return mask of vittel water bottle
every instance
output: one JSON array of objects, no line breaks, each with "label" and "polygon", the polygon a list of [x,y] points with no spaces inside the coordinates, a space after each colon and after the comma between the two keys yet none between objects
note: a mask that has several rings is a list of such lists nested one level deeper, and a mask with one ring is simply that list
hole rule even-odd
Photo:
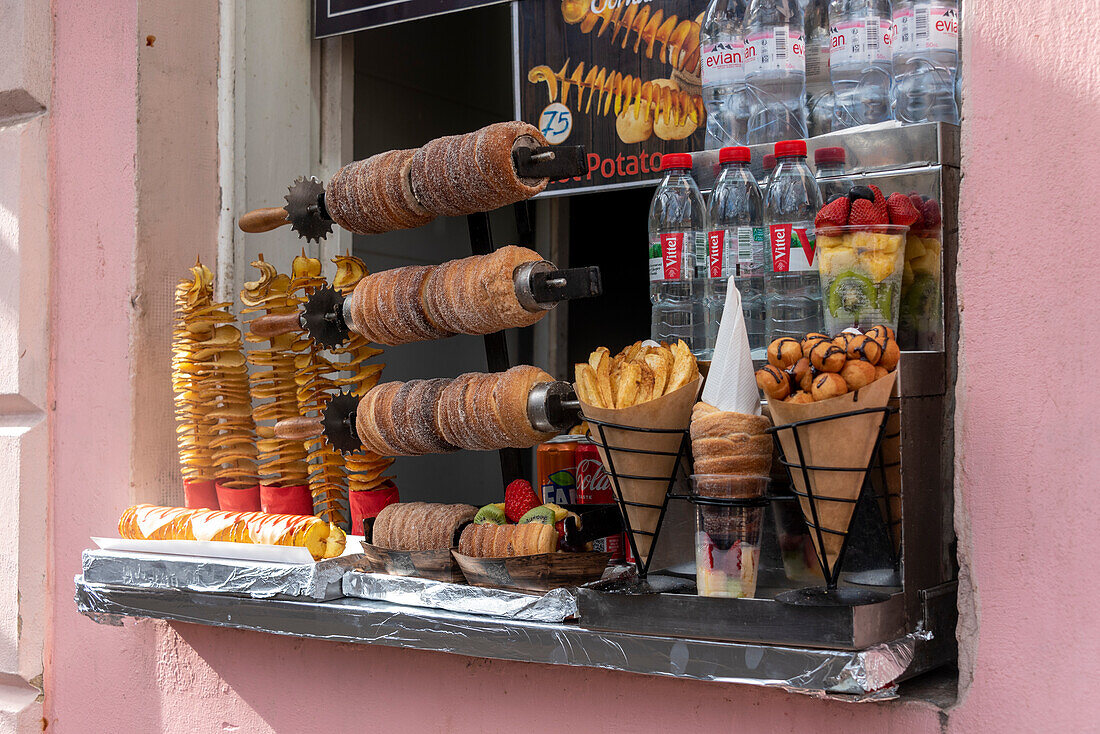
[{"label": "vittel water bottle", "polygon": [[814,164],[816,177],[823,202],[827,201],[835,194],[846,194],[854,183],[851,177],[845,176],[846,170],[846,150],[842,147],[827,147],[814,150]]},{"label": "vittel water bottle", "polygon": [[764,156],[762,161],[763,171],[762,177],[758,180],[758,184],[762,191],[766,190],[768,184],[776,164],[776,160],[774,154],[769,153]]},{"label": "vittel water bottle", "polygon": [[830,0],[829,17],[831,25],[830,73],[835,97],[835,129],[841,129],[893,119],[891,106],[892,60],[891,47],[892,33],[890,0]]},{"label": "vittel water bottle", "polygon": [[706,114],[705,149],[717,149],[729,144],[745,142],[748,112],[745,99],[742,24],[744,13],[744,0],[710,0],[702,22],[700,35],[702,88]]},{"label": "vittel water bottle", "polygon": [[749,168],[750,150],[746,147],[727,147],[720,150],[719,160],[722,167],[709,198],[708,209],[711,230],[708,235],[708,269],[705,296],[708,326],[707,359],[712,354],[730,278],[741,293],[742,308],[750,345],[754,358],[765,356],[764,327],[764,243],[762,194]]},{"label": "vittel water bottle", "polygon": [[955,85],[959,20],[957,4],[954,0],[894,0],[892,37],[894,85],[894,110],[896,118],[904,122],[940,121],[958,124],[958,110],[955,98]]},{"label": "vittel water bottle", "polygon": [[810,136],[822,135],[832,131],[835,102],[829,68],[830,32],[828,10],[828,0],[811,0],[806,12],[805,36],[806,40],[806,84],[808,127]]},{"label": "vittel water bottle", "polygon": [[809,332],[821,332],[823,327],[822,294],[817,268],[814,221],[822,202],[818,186],[806,162],[807,148],[803,140],[781,141],[774,146],[777,164],[764,197],[764,218],[770,254],[765,272],[765,339],[767,343],[778,337],[787,336],[800,339]]},{"label": "vittel water bottle", "polygon": [[751,0],[745,22],[745,66],[750,108],[749,128],[747,136],[749,144],[765,143],[788,138],[802,138],[807,136],[805,74],[804,15],[798,0]]},{"label": "vittel water bottle", "polygon": [[654,340],[672,342],[682,338],[696,354],[705,347],[705,320],[703,314],[703,285],[696,272],[697,253],[705,253],[708,227],[704,200],[691,174],[692,159],[690,154],[666,154],[661,159],[661,168],[664,176],[653,197],[649,213],[649,254],[650,290],[652,307],[651,336]]}]

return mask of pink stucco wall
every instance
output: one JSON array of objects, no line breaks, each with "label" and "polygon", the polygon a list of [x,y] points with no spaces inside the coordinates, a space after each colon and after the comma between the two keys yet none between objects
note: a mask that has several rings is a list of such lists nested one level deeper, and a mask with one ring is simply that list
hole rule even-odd
[{"label": "pink stucco wall", "polygon": [[[1100,648],[1088,611],[1095,606],[1096,475],[1100,472],[1094,417],[1100,405],[1089,376],[1100,355],[1095,335],[1100,316],[1090,235],[1097,212],[1084,194],[1100,163],[1093,137],[1100,128],[1100,50],[1083,34],[1051,34],[1060,0],[970,2],[965,22],[966,92],[959,282],[962,316],[957,444],[960,550],[964,567],[964,682],[969,683],[958,706],[945,715],[922,703],[850,706],[746,687],[707,684],[372,647],[358,647],[191,626],[138,622],[121,629],[95,625],[74,611],[72,579],[88,536],[109,529],[132,494],[128,427],[132,412],[130,378],[131,265],[137,245],[135,181],[137,0],[56,3],[55,71],[51,142],[55,289],[53,295],[53,478],[50,490],[50,585],[46,708],[50,731],[324,731],[343,727],[395,731],[493,731],[506,726],[532,732],[572,729],[844,732],[1088,731],[1100,720],[1100,704],[1094,691]],[[1100,3],[1090,0],[1077,11],[1100,21]]]}]

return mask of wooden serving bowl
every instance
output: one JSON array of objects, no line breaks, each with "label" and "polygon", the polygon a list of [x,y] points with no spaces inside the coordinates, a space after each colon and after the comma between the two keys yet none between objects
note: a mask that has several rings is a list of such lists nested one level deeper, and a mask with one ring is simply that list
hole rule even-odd
[{"label": "wooden serving bowl", "polygon": [[544,592],[556,588],[578,586],[601,578],[611,557],[610,553],[588,552],[559,552],[534,555],[498,558],[483,558],[467,556],[456,551],[451,551],[466,579],[471,585],[506,589],[527,592]]},{"label": "wooden serving bowl", "polygon": [[[374,518],[369,518],[364,521],[365,540],[361,542],[363,554],[370,568],[361,569],[383,574],[424,578],[439,581],[462,584],[466,583],[466,578],[456,563],[451,549],[438,549],[413,551],[389,549],[371,544]],[[466,524],[462,524],[458,529],[452,539],[453,546],[457,546],[457,538]]]}]

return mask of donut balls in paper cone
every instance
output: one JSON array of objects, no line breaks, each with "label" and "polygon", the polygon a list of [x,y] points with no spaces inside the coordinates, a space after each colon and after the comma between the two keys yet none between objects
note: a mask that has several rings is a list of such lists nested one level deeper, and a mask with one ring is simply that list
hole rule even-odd
[{"label": "donut balls in paper cone", "polygon": [[[799,496],[800,504],[816,549],[832,576],[866,475],[864,471],[851,472],[807,470],[814,498],[813,507],[808,497]],[[798,429],[804,464],[825,467],[864,467],[869,464],[884,416],[879,411],[803,426]],[[777,435],[787,461],[796,464],[800,461],[793,430],[783,426],[799,421],[836,415],[842,413],[887,406],[897,375],[892,372],[856,390],[830,399],[808,403],[796,403],[769,399],[769,408],[777,430]],[[791,480],[799,493],[807,492],[804,472],[796,465],[790,467]],[[813,525],[832,532],[822,532],[820,542]]]},{"label": "donut balls in paper cone", "polygon": [[[588,363],[576,364],[576,388],[585,419],[648,429],[662,429],[670,432],[643,432],[612,428],[593,425],[590,434],[597,446],[604,465],[618,487],[624,501],[652,505],[656,508],[628,506],[624,507],[639,557],[644,561],[648,560],[652,547],[653,533],[656,529],[669,485],[677,466],[677,455],[690,422],[692,409],[704,383],[696,361],[684,341],[670,346],[637,342],[613,357],[602,347],[593,352]],[[625,475],[652,478],[642,479],[621,478]]]}]

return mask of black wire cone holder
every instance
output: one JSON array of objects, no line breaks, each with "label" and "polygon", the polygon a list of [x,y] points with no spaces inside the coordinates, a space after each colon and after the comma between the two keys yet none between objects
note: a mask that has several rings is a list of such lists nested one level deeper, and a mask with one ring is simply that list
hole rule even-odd
[{"label": "black wire cone holder", "polygon": [[[638,579],[643,582],[647,577],[669,501],[674,496],[671,490],[680,474],[687,478],[684,462],[688,452],[689,442],[688,431],[684,429],[645,428],[603,421],[584,416],[589,425],[594,427],[599,435],[599,444],[604,450],[606,461],[605,470],[611,482],[616,501],[623,516],[623,525],[626,532],[626,538],[632,552]],[[606,432],[608,428],[631,433],[660,434],[679,434],[681,438],[677,451],[661,451],[619,446],[608,442]],[[615,465],[614,453],[623,453],[675,457],[673,467],[667,475],[656,476],[619,473]],[[651,482],[664,482],[665,488],[661,505],[626,500],[623,495],[620,480]],[[632,525],[628,511],[630,507],[656,510],[660,513],[653,531],[635,529]],[[635,535],[650,536],[651,540],[649,551],[644,559],[638,549]]]},{"label": "black wire cone holder", "polygon": [[[889,596],[877,591],[855,587],[837,587],[849,541],[855,506],[865,491],[874,491],[872,477],[877,472],[882,490],[876,493],[896,548],[897,538],[894,521],[900,525],[900,518],[892,518],[889,510],[891,494],[887,480],[887,468],[901,465],[900,461],[887,463],[881,455],[890,415],[897,412],[897,407],[883,406],[840,413],[771,427],[766,432],[774,436],[780,464],[786,468],[790,479],[790,491],[799,498],[806,524],[815,540],[818,560],[826,583],[825,587],[810,587],[784,592],[776,596],[777,600],[787,604],[809,606],[854,606],[885,601]],[[800,429],[850,417],[880,412],[881,418],[873,447],[867,464],[862,466],[825,466],[809,464],[806,459]],[[853,498],[830,496],[815,494],[810,472],[862,472],[864,478],[859,490]],[[853,505],[853,512],[849,519],[846,529],[842,531],[821,526],[819,503],[833,502]],[[830,569],[825,540],[827,534],[842,536],[842,542],[835,561]],[[780,431],[791,431],[797,454],[796,461],[789,460],[779,439]],[[800,490],[795,480],[797,474],[801,475],[806,490]],[[806,501],[810,511],[808,518],[802,499]]]}]

